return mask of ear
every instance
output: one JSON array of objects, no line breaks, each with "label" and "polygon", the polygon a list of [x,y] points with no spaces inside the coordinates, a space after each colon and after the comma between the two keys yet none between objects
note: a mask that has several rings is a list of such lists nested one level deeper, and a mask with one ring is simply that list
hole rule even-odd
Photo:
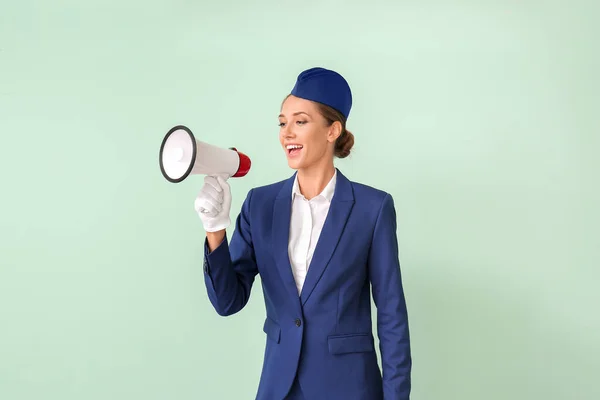
[{"label": "ear", "polygon": [[327,140],[331,143],[335,142],[339,136],[340,136],[342,131],[342,127],[341,122],[337,121],[335,121],[329,128],[327,138]]}]

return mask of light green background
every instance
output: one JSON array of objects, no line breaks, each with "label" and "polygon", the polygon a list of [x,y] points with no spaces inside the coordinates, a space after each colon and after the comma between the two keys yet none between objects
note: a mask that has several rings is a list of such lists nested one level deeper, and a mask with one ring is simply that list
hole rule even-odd
[{"label": "light green background", "polygon": [[336,164],[349,178],[389,191],[395,197],[404,282],[410,315],[414,363],[413,400],[600,399],[600,219],[599,162],[600,108],[599,6],[595,2],[521,1],[470,2],[340,1],[2,1],[0,9],[0,142],[1,183],[0,278],[0,400],[254,399],[262,361],[264,306],[258,280],[247,308],[231,318],[217,317],[206,296],[202,273],[202,226],[192,207],[203,177],[195,176],[178,185],[166,182],[158,169],[158,149],[165,132],[175,124],[187,124],[201,140],[225,147],[236,146],[254,159],[249,176],[232,182],[234,219],[248,190],[292,175],[278,143],[277,114],[299,71],[317,65],[340,70],[350,82],[356,99],[348,127],[357,136],[354,155]]}]

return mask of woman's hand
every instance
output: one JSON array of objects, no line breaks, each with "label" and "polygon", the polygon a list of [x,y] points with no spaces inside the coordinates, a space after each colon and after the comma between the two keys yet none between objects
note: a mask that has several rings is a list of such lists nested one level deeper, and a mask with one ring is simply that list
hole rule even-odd
[{"label": "woman's hand", "polygon": [[214,233],[216,235],[211,235],[213,239],[217,239],[223,235],[224,237],[225,230],[230,224],[231,191],[228,183],[222,176],[205,176],[204,184],[195,200],[194,206],[203,224],[204,229],[207,233],[207,236]]}]

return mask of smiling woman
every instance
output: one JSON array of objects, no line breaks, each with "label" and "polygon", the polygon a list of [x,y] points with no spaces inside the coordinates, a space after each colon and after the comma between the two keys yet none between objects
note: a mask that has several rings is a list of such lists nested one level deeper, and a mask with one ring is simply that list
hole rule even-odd
[{"label": "smiling woman", "polygon": [[[225,229],[230,225],[231,192],[227,181],[209,176],[197,200],[210,213],[199,213],[206,229],[204,272],[208,296],[218,314],[225,316],[239,312],[247,304],[255,277],[260,273],[266,306],[264,326],[266,350],[257,395],[258,400],[282,399],[291,400],[311,399],[378,400],[386,399],[409,400],[412,363],[406,306],[399,265],[394,202],[390,194],[378,189],[351,181],[334,166],[334,157],[348,157],[354,142],[354,136],[345,129],[353,98],[348,83],[339,73],[322,68],[312,68],[301,73],[291,93],[283,100],[279,116],[279,139],[289,166],[297,172],[286,180],[254,188],[249,192],[235,223],[235,231],[228,242]],[[372,329],[370,288],[377,310],[377,333],[379,337],[383,372],[378,365]]]}]

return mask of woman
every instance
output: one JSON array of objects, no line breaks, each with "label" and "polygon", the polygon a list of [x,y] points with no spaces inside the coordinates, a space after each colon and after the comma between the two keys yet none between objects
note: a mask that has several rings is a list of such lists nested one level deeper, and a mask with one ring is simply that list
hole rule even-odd
[{"label": "woman", "polygon": [[[206,231],[204,271],[208,297],[218,314],[225,316],[239,312],[247,303],[256,274],[261,275],[266,311],[264,326],[266,345],[262,372],[256,398],[268,400],[280,399],[341,400],[409,399],[411,364],[408,323],[398,257],[395,208],[392,197],[383,191],[348,180],[334,165],[334,157],[347,157],[354,142],[353,136],[345,127],[352,103],[352,95],[346,80],[336,72],[321,68],[312,68],[300,74],[292,91],[284,100],[279,117],[280,133],[279,138],[289,166],[298,172],[286,180],[250,190],[242,206],[230,242],[225,230],[230,224],[231,193],[227,182],[219,177],[208,177],[195,203],[196,211],[205,208],[207,212],[198,212]],[[382,371],[378,367],[372,330],[370,284],[377,309],[377,329],[382,359]]]}]

